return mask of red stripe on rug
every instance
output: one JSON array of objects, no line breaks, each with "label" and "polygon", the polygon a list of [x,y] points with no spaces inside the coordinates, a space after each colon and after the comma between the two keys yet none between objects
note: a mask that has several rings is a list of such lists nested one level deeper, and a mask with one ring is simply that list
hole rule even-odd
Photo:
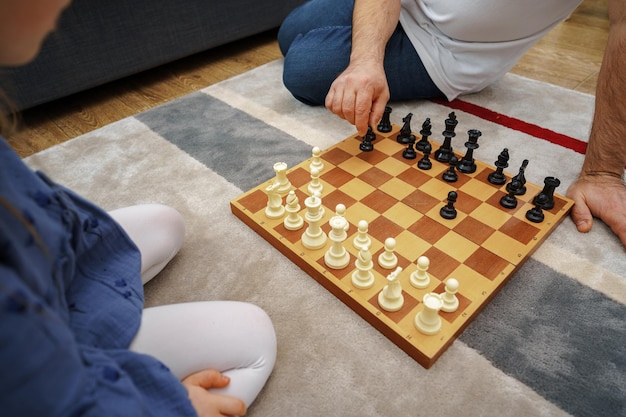
[{"label": "red stripe on rug", "polygon": [[450,102],[440,99],[431,99],[434,103],[446,106],[456,110],[460,110],[471,114],[486,120],[533,136],[572,150],[581,154],[585,154],[587,143],[563,134],[558,133],[531,123],[499,113],[493,111],[481,106],[457,99]]}]

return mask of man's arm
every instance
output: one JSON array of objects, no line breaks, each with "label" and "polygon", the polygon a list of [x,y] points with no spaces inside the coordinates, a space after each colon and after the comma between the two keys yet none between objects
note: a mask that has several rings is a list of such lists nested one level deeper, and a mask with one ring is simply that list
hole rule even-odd
[{"label": "man's arm", "polygon": [[576,202],[572,212],[572,218],[580,232],[586,232],[591,229],[594,216],[602,219],[619,237],[626,248],[626,188],[623,177],[626,164],[626,0],[609,0],[609,35],[597,85],[594,117],[587,150],[579,179],[569,188],[567,194]]},{"label": "man's arm", "polygon": [[372,126],[378,123],[390,96],[386,77],[383,65],[386,45],[393,32],[398,24],[400,12],[400,0],[355,0],[353,15],[352,48],[349,66],[333,83],[326,98],[326,107],[334,113],[355,125],[359,134],[363,135],[367,130],[368,125]]}]

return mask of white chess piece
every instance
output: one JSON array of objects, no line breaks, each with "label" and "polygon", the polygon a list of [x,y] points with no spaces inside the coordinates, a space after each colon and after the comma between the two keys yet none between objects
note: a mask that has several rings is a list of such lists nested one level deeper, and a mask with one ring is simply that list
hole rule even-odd
[{"label": "white chess piece", "polygon": [[321,153],[321,149],[319,147],[315,146],[312,150],[312,160],[309,166],[309,171],[313,168],[318,168],[319,172],[323,171],[324,165],[320,157]]},{"label": "white chess piece", "polygon": [[384,252],[379,255],[378,262],[381,267],[385,269],[393,269],[397,266],[398,262],[397,256],[395,255],[394,251],[396,247],[396,242],[394,238],[389,237],[385,240],[384,245]]},{"label": "white chess piece", "polygon": [[427,272],[429,265],[429,259],[425,256],[420,256],[416,262],[417,267],[415,271],[414,270],[410,276],[410,282],[412,286],[419,289],[423,289],[429,286],[430,282],[430,276]]},{"label": "white chess piece", "polygon": [[361,249],[365,246],[371,247],[371,239],[368,235],[368,222],[365,220],[360,220],[358,224],[358,230],[357,234],[353,240],[353,246],[357,249]]},{"label": "white chess piece", "polygon": [[443,305],[441,310],[445,312],[453,312],[457,310],[459,306],[459,301],[456,295],[459,287],[459,283],[457,279],[453,278],[446,279],[445,292],[441,294],[443,301]]},{"label": "white chess piece", "polygon": [[399,275],[402,270],[402,267],[397,267],[396,270],[391,273],[387,276],[387,281],[388,283],[379,294],[378,298],[378,302],[381,308],[390,312],[394,312],[401,309],[404,303],[404,298],[402,294],[402,288],[399,279]]},{"label": "white chess piece", "polygon": [[308,249],[314,250],[322,248],[326,243],[327,237],[323,230],[321,229],[320,224],[322,217],[320,210],[323,202],[317,193],[305,199],[304,204],[306,208],[305,218],[309,225],[308,226],[302,236],[301,240],[304,247]]},{"label": "white chess piece", "polygon": [[344,247],[342,243],[347,237],[346,230],[347,220],[341,216],[335,216],[330,219],[331,232],[329,234],[329,239],[333,242],[332,245],[325,254],[324,259],[326,266],[332,269],[344,269],[349,263],[350,259],[350,255]]},{"label": "white chess piece", "polygon": [[[346,214],[346,210],[347,210],[345,205],[340,203],[341,204],[337,204],[335,210],[336,216],[340,216],[344,218],[345,218]],[[349,222],[346,221],[345,226],[345,230],[348,231],[349,227]]]},{"label": "white chess piece", "polygon": [[287,164],[283,162],[278,162],[274,164],[273,168],[275,172],[276,176],[274,182],[276,184],[278,184],[278,189],[277,191],[282,197],[290,191],[292,186],[286,174],[287,170]]},{"label": "white chess piece", "polygon": [[291,190],[286,197],[286,201],[285,210],[288,214],[284,220],[284,227],[288,230],[298,230],[303,227],[304,222],[303,218],[298,214],[301,209],[298,198],[295,191]]},{"label": "white chess piece", "polygon": [[351,279],[353,285],[359,289],[366,289],[370,288],[374,285],[375,279],[374,275],[371,271],[373,268],[372,256],[369,250],[369,245],[364,245],[359,251],[355,265],[356,270],[353,273]]},{"label": "white chess piece", "polygon": [[268,203],[265,210],[265,214],[267,218],[273,219],[277,219],[282,217],[285,213],[285,209],[282,204],[282,199],[278,191],[279,187],[279,183],[273,183],[268,186],[265,190],[267,194],[268,198]]},{"label": "white chess piece", "polygon": [[320,169],[313,167],[310,172],[311,176],[311,180],[307,188],[308,192],[312,195],[317,192],[321,194],[323,190],[323,185],[320,180]]},{"label": "white chess piece", "polygon": [[439,332],[442,326],[441,316],[439,316],[439,312],[443,304],[443,299],[439,294],[430,292],[424,295],[423,300],[424,309],[417,314],[414,320],[415,327],[422,333],[428,335],[433,335]]}]

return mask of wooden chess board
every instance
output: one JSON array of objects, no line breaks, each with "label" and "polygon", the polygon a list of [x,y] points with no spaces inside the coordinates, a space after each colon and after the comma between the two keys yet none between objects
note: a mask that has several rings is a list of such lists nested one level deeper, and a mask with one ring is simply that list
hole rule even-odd
[{"label": "wooden chess board", "polygon": [[[336,204],[345,204],[349,228],[344,246],[350,254],[350,262],[345,269],[335,270],[326,267],[323,256],[333,243],[328,239],[325,247],[318,250],[308,250],[301,244],[301,236],[308,224],[298,231],[288,231],[283,224],[283,219],[271,220],[264,213],[269,199],[264,189],[274,180],[264,183],[231,201],[232,212],[246,224],[423,366],[429,369],[507,281],[566,216],[573,205],[572,201],[558,194],[554,196],[554,209],[544,211],[545,219],[542,223],[529,222],[525,217],[526,212],[533,207],[532,200],[544,187],[527,182],[527,194],[518,197],[518,206],[507,210],[498,203],[506,193],[506,185],[497,186],[487,182],[487,176],[496,169],[476,159],[477,171],[471,174],[459,173],[459,180],[452,184],[440,179],[449,166],[432,159],[432,170],[420,170],[416,165],[422,154],[413,160],[403,159],[402,153],[406,146],[395,141],[401,127],[394,125],[391,133],[378,133],[371,152],[360,152],[361,137],[355,135],[322,152],[321,157],[324,167],[320,177],[323,187],[322,199],[325,210],[322,229],[329,234],[328,220],[335,215]],[[460,283],[458,292],[459,308],[453,313],[439,312],[443,326],[436,335],[427,336],[418,331],[414,324],[415,315],[423,309],[423,296],[430,292],[444,293],[445,279],[455,277]],[[377,298],[392,271],[381,268],[376,261],[388,236],[396,239],[395,253],[403,270],[399,278],[403,288],[404,306],[398,311],[390,313],[379,307]],[[359,290],[352,285],[351,279],[358,250],[352,244],[360,219],[368,222],[374,266],[375,284],[371,289]],[[299,199],[304,218],[304,200],[309,196],[307,187],[310,182],[310,159],[288,169],[287,176]],[[409,284],[410,273],[416,270],[416,261],[421,255],[429,258],[430,285],[421,291]],[[457,218],[450,220],[443,219],[438,211],[446,202],[448,191],[457,191]],[[441,144],[431,140],[433,153]]]}]

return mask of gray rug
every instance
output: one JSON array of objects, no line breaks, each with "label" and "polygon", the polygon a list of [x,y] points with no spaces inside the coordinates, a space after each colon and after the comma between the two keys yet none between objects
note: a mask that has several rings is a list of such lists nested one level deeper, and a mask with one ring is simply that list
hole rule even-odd
[{"label": "gray rug", "polygon": [[[280,342],[276,368],[262,394],[248,412],[250,416],[565,416],[626,416],[626,253],[617,238],[599,221],[588,235],[578,234],[570,219],[565,220],[431,369],[424,369],[232,215],[228,201],[273,176],[272,165],[279,160],[294,165],[309,157],[314,144],[324,149],[353,133],[353,127],[321,108],[306,107],[293,99],[282,87],[280,60],[151,110],[105,127],[28,158],[27,162],[108,209],[137,203],[160,202],[174,206],[188,218],[188,239],[178,257],[145,288],[148,306],[190,301],[221,299],[243,300],[258,304],[272,316]],[[479,94],[463,97],[463,101],[585,142],[593,110],[593,97],[507,74],[503,80]],[[475,127],[482,131],[481,146],[475,156],[487,162],[503,148],[509,147],[513,172],[523,159],[531,160],[525,176],[540,185],[546,175],[558,176],[562,183],[557,192],[563,193],[576,176],[584,155],[571,149],[508,127],[458,109],[459,133]],[[418,128],[425,116],[432,119],[435,141],[451,108],[429,101],[393,103],[392,121],[399,124],[406,113],[413,112]]]}]

